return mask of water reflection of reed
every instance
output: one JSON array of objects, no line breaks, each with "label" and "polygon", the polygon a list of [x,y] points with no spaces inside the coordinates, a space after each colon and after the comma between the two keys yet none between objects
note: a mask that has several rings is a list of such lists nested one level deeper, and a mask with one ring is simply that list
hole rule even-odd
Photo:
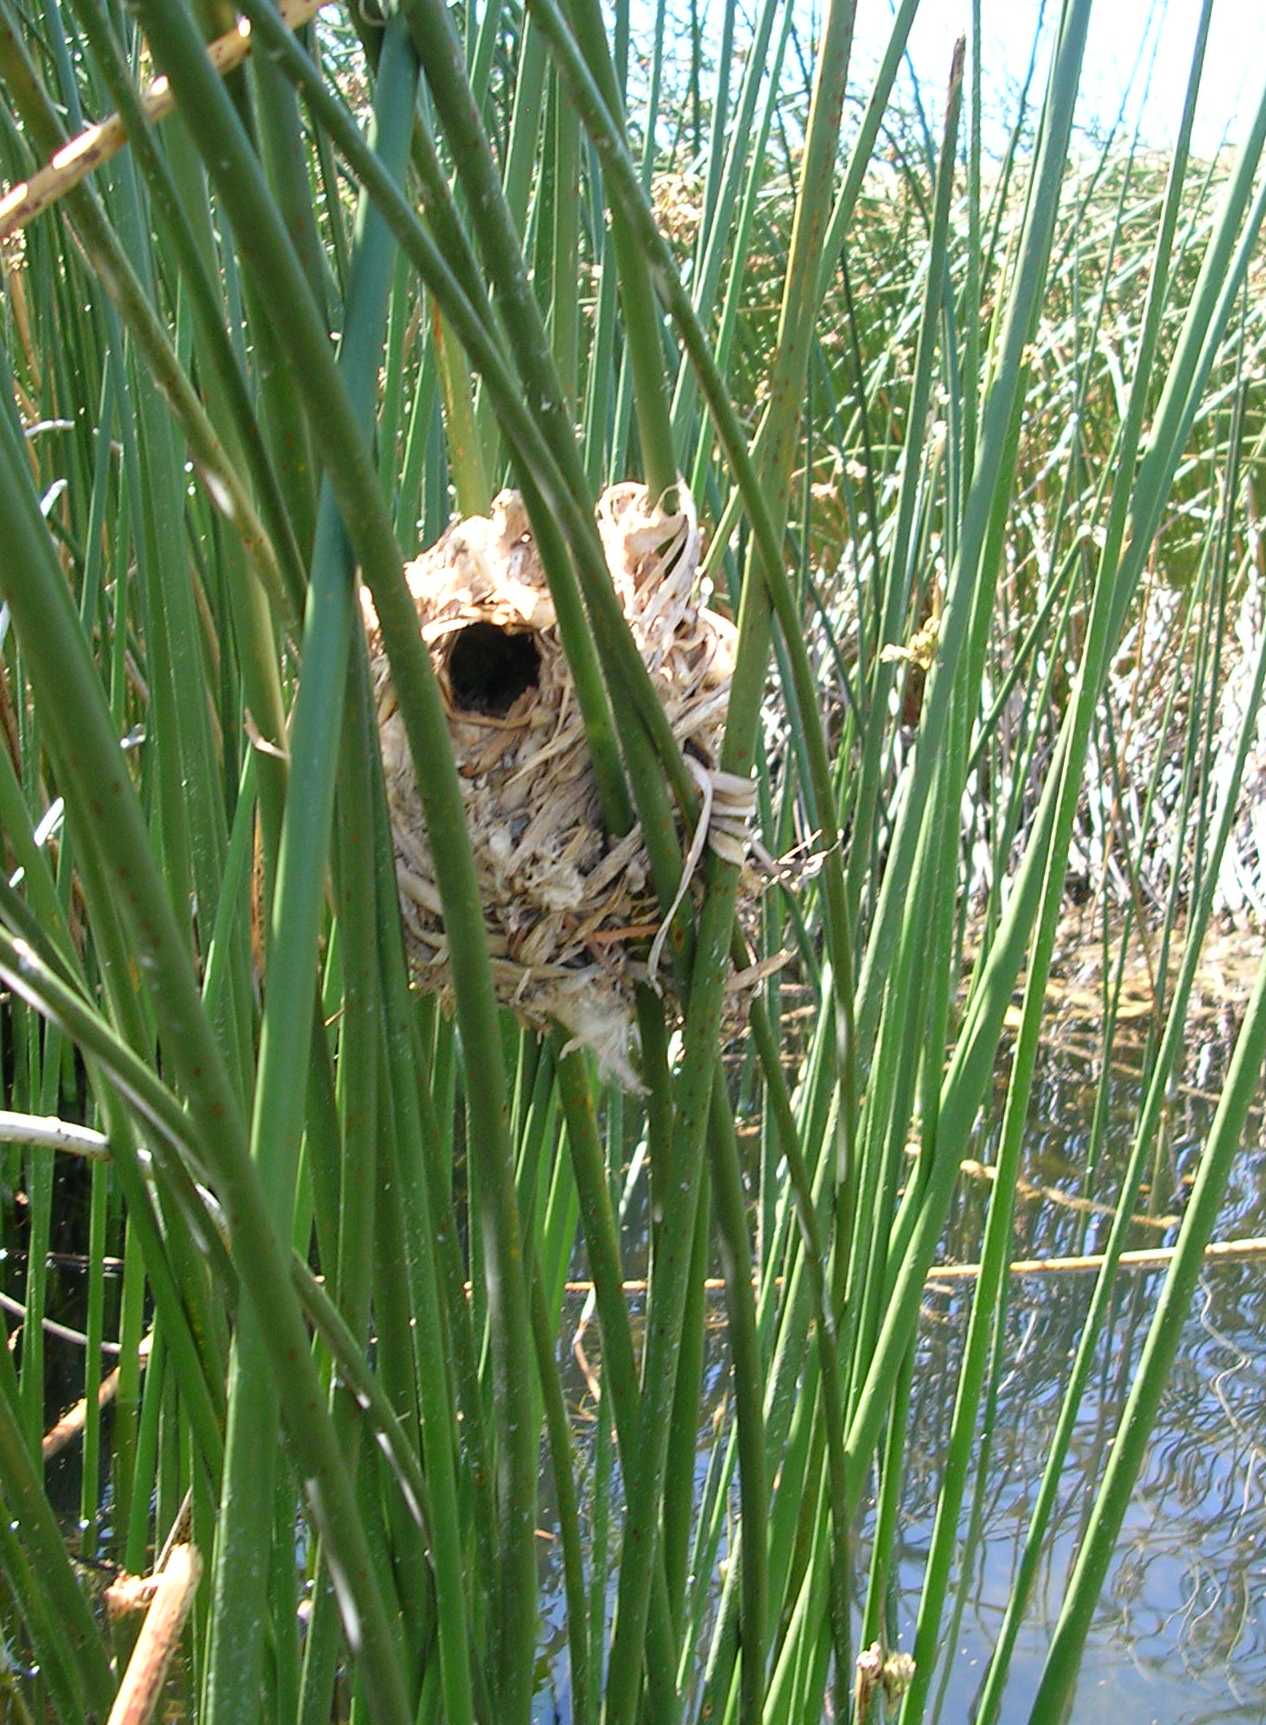
[{"label": "water reflection of reed", "polygon": [[[1219,1264],[1205,1275],[1087,1648],[1073,1721],[1112,1719],[1114,1725],[1262,1725],[1266,1703],[1266,1269],[1251,1262]],[[1008,1596],[1094,1278],[1071,1275],[1010,1281],[1004,1365],[988,1434],[987,1464],[964,1511],[959,1571],[928,1718],[959,1725],[970,1722]],[[1015,1257],[1071,1256],[1101,1248],[1109,1225],[1102,1213],[1056,1201],[1052,1194],[1111,1207],[1128,1150],[1140,1092],[1128,1072],[1112,1080],[1109,1133],[1087,1183],[1095,1088],[1084,1059],[1053,1056],[1037,1087],[1024,1164],[1026,1179],[1044,1195],[1019,1200],[1014,1223]],[[1060,1504],[1016,1652],[1002,1714],[1003,1725],[1024,1722],[1065,1585],[1156,1298],[1158,1278],[1124,1273],[1065,1470]],[[912,1638],[972,1287],[931,1282],[926,1299],[913,1394],[893,1628],[905,1646]],[[1172,1244],[1184,1194],[1212,1114],[1210,1102],[1178,1092],[1169,1113],[1131,1247]],[[1248,1144],[1228,1188],[1219,1238],[1266,1234],[1266,1147]],[[695,1483],[703,1491],[730,1368],[719,1299],[709,1329]],[[966,1177],[943,1246],[946,1261],[977,1259],[990,1187]],[[547,1544],[546,1645],[566,1717],[566,1655],[558,1553]],[[591,1484],[593,1421],[582,1373],[573,1369],[567,1385]],[[637,1195],[625,1219],[626,1264],[642,1268],[647,1218]],[[1191,1053],[1212,1086],[1227,1046]],[[987,1134],[969,1152],[988,1162],[994,1151]],[[585,1302],[573,1294],[567,1307],[569,1332]],[[868,1557],[865,1529],[857,1557],[861,1574]],[[596,1328],[587,1331],[585,1347],[600,1347]]]},{"label": "water reflection of reed", "polygon": [[[1259,1723],[1266,1715],[1266,1273],[1255,1263],[1221,1265],[1206,1272],[1100,1605],[1081,1678],[1075,1718],[1115,1716],[1118,1725],[1198,1725],[1217,1719]],[[939,1717],[954,1724],[968,1720],[994,1643],[1091,1289],[1088,1277],[1012,1281],[1004,1369],[989,1437],[987,1465],[962,1530],[957,1633],[943,1646]],[[1003,1720],[1023,1720],[1083,1526],[1153,1309],[1156,1277],[1123,1276],[1065,1470],[1059,1511],[1015,1655]],[[906,1645],[912,1635],[971,1292],[948,1287],[930,1291],[921,1335],[908,1452],[897,1620]],[[1129,1142],[1139,1091],[1129,1079],[1114,1080],[1109,1132],[1091,1191],[1083,1190],[1092,1099],[1084,1069],[1054,1060],[1036,1093],[1026,1169],[1032,1182],[1110,1203]],[[1178,1098],[1158,1150],[1147,1207],[1153,1217],[1177,1214],[1211,1111],[1198,1098]],[[1015,1256],[1040,1257],[1096,1250],[1106,1229],[1102,1218],[1049,1201],[1019,1202],[1015,1224]],[[1219,1234],[1225,1238],[1266,1232],[1266,1150],[1247,1145],[1228,1192]],[[946,1257],[972,1259],[980,1242],[988,1188],[966,1179],[948,1232]],[[1139,1223],[1130,1244],[1168,1244],[1176,1230]]]}]

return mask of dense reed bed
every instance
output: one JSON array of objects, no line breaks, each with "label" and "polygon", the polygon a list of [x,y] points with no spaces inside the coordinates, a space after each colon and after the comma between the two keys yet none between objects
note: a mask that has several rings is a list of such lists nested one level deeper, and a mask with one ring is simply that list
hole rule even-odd
[{"label": "dense reed bed", "polygon": [[[1189,157],[1209,3],[1193,43],[1188,101],[1164,160],[1074,127],[1091,0],[1054,7],[1005,150],[984,157],[991,70],[979,15],[912,112],[893,86],[917,0],[901,0],[873,88],[850,83],[853,6],[655,11],[569,0],[274,7],[270,0],[0,1],[3,175],[18,184],[5,251],[0,557],[4,1328],[0,1359],[0,1705],[32,1721],[146,1717],[171,1654],[164,1705],[203,1721],[792,1722],[932,1718],[1008,1357],[1009,1264],[1024,1136],[1069,902],[1088,900],[1096,948],[1088,1163],[1065,1181],[1108,1209],[1028,1528],[974,1718],[1061,1720],[1220,1205],[1254,1114],[1266,1044],[1266,968],[1223,1002],[1235,1036],[1195,1175],[1148,1299],[1129,1395],[1089,1492],[1043,1672],[1021,1703],[1007,1687],[1013,1651],[1059,1512],[1072,1433],[1116,1325],[1118,1270],[1141,1199],[1168,1209],[1166,1138],[1202,953],[1216,918],[1260,913],[1262,726],[1262,100],[1237,154]],[[663,980],[637,971],[638,1090],[610,1080],[572,1036],[524,1028],[499,1000],[443,687],[419,632],[403,564],[510,484],[522,495],[588,744],[602,844],[639,830]],[[593,507],[605,486],[634,477],[671,509],[690,494],[706,537],[700,591],[736,631],[719,772],[754,785],[760,926],[735,923],[741,873],[732,841],[695,854],[701,778],[666,721],[612,583]],[[365,583],[419,789],[453,1010],[410,988],[357,581]],[[930,1468],[915,1364],[927,1272],[943,1252],[964,1161],[992,1163],[967,1322]],[[920,1493],[935,1500],[913,1635],[899,1634],[893,1591],[913,1419]],[[725,1385],[698,1440],[714,1275],[723,1280]],[[1145,974],[1139,1079],[1124,1120],[1112,1062]],[[1109,1113],[1131,1144],[1118,1178],[1095,1177]],[[114,110],[124,146],[63,147]],[[734,1012],[727,980],[785,954]],[[161,73],[174,113],[150,124],[139,97]],[[158,1579],[123,1611],[117,1572]],[[592,1288],[581,1338],[569,1280]]]}]

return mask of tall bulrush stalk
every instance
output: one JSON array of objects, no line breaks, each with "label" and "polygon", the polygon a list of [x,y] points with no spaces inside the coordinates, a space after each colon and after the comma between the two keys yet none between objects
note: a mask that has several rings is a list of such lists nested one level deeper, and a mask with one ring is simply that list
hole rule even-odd
[{"label": "tall bulrush stalk", "polygon": [[[526,1716],[531,1649],[535,1635],[534,1574],[535,1442],[515,1413],[530,1355],[521,1243],[513,1202],[504,1081],[487,950],[457,783],[433,675],[417,635],[402,578],[401,561],[352,406],[333,369],[307,289],[235,115],[186,24],[155,16],[145,21],[175,86],[188,79],[182,101],[227,208],[237,215],[239,248],[249,267],[271,270],[285,287],[286,317],[276,335],[287,345],[314,419],[321,415],[319,439],[332,494],[379,610],[425,799],[446,913],[468,1058],[483,1062],[482,1082],[471,1090],[472,1144],[481,1159],[482,1231],[494,1274],[490,1279],[506,1459],[502,1506],[503,1592],[500,1619],[500,1692],[508,1717]],[[350,624],[351,566],[345,562],[341,577],[344,635]],[[292,1096],[295,1073],[286,1074]]]},{"label": "tall bulrush stalk", "polygon": [[308,1472],[314,1511],[334,1544],[347,1554],[349,1599],[355,1599],[367,1675],[386,1717],[403,1717],[404,1708],[386,1625],[347,1480],[322,1403],[280,1246],[268,1217],[261,1183],[248,1158],[244,1121],[196,991],[186,939],[179,928],[149,845],[139,802],[120,755],[88,649],[31,489],[29,470],[17,459],[11,434],[3,442],[3,479],[11,528],[22,547],[22,579],[7,591],[7,600],[24,640],[24,656],[37,687],[57,690],[46,735],[61,782],[82,812],[84,841],[98,850],[101,884],[112,895],[98,904],[102,918],[122,915],[148,984],[168,1060],[187,1100],[202,1170],[214,1176],[238,1249],[251,1255],[241,1266],[257,1310],[270,1313],[264,1331],[297,1451]]},{"label": "tall bulrush stalk", "polygon": [[[279,854],[269,955],[270,987],[262,1024],[252,1126],[252,1155],[266,1183],[278,1236],[284,1238],[291,1221],[305,1094],[300,1078],[308,1063],[312,1018],[309,1004],[330,837],[336,769],[344,709],[338,695],[347,686],[355,610],[351,549],[328,477],[322,485],[310,568],[303,638],[303,674],[290,715],[291,770]],[[237,1520],[244,1538],[264,1541],[252,1555],[222,1539],[217,1547],[215,1632],[210,1651],[206,1695],[209,1719],[239,1717],[258,1685],[263,1603],[243,1578],[256,1575],[264,1585],[271,1534],[268,1513],[274,1486],[272,1392],[259,1338],[246,1323],[239,1327],[229,1413],[230,1442],[223,1498],[255,1497],[256,1509]],[[392,258],[389,238],[365,204],[352,256],[340,358],[356,418],[367,429],[373,413],[372,387],[381,344]],[[396,174],[403,170],[411,125],[415,72],[398,27],[388,33],[376,87],[377,145]]]},{"label": "tall bulrush stalk", "polygon": [[[705,20],[570,0],[323,8],[312,24],[271,0],[49,6],[36,31],[0,0],[3,173],[22,181],[109,107],[127,136],[51,192],[7,257],[0,485],[10,545],[0,570],[1,1203],[21,1314],[0,1354],[0,1628],[37,1670],[8,1682],[29,1717],[104,1718],[135,1638],[103,1623],[76,1556],[150,1569],[169,1543],[195,1543],[205,1568],[170,1697],[189,1717],[519,1722],[548,1705],[578,1725],[938,1716],[994,1459],[989,1439],[1005,1363],[1011,1250],[1075,832],[1113,800],[1103,859],[1128,881],[1123,922],[1104,921],[1104,1042],[1086,1181],[1102,1197],[1127,941],[1145,935],[1158,1002],[1124,1174],[979,1707],[999,1718],[1137,1205],[1179,1066],[1266,684],[1266,650],[1241,667],[1243,709],[1229,727],[1215,704],[1233,609],[1251,578],[1265,318],[1254,295],[1266,105],[1232,166],[1188,159],[1210,4],[1203,9],[1169,175],[1112,141],[1092,156],[1073,128],[1091,0],[1066,0],[1031,54],[1032,105],[991,174],[982,154],[991,54],[974,7],[967,126],[958,45],[939,140],[896,82],[919,0],[896,7],[874,84],[847,118],[854,5],[832,0],[811,43],[791,9],[718,7],[715,64]],[[620,1094],[560,1029],[541,1037],[499,1006],[445,707],[403,578],[404,556],[515,485],[545,569],[608,840],[639,829],[661,918],[674,906],[699,808],[697,784],[622,612],[594,518],[598,479],[638,477],[670,509],[686,483],[710,538],[704,569],[738,633],[720,770],[755,782],[763,847],[784,854],[751,926],[736,926],[741,871],[711,850],[673,917],[661,991],[637,991],[641,1093]],[[1266,1007],[1258,977],[1199,1173],[1075,1561],[1030,1717],[1062,1717],[1263,1065]],[[890,1657],[924,1290],[996,1072],[1005,1078],[993,1179],[907,1671]],[[449,942],[453,1019],[410,988],[356,582],[371,591],[417,776]],[[1166,754],[1119,760],[1118,646],[1151,603],[1149,566],[1191,554],[1194,577],[1160,738],[1182,705],[1181,799],[1168,811]],[[56,1241],[74,1234],[86,1257],[82,1547],[39,1468],[58,1362]],[[734,1028],[724,1006],[732,971],[794,948]],[[78,1238],[67,1121],[99,1127]],[[150,125],[135,75],[150,66],[169,77],[175,117]],[[122,1347],[113,1416],[96,1407],[104,1338]],[[599,1338],[575,1337],[569,1276],[591,1286]],[[725,1370],[710,1370],[712,1275],[720,1270]],[[1177,822],[1163,893],[1152,884],[1161,818]],[[222,74],[205,43],[228,35],[233,69]]]}]

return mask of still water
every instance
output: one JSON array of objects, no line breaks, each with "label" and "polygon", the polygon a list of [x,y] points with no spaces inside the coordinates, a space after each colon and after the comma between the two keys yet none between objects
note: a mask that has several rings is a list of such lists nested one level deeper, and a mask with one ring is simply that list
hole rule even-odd
[{"label": "still water", "polygon": [[[1260,1725],[1266,1718],[1266,1260],[1206,1266],[1089,1640],[1072,1718],[1125,1725]],[[977,1527],[958,1574],[959,1631],[943,1651],[941,1719],[952,1725],[968,1720],[993,1646],[1071,1358],[1091,1294],[1092,1276],[1013,1278],[1007,1375],[1000,1388],[992,1457],[976,1506]],[[1070,1567],[1154,1306],[1162,1275],[1136,1272],[1120,1277],[1115,1324],[1100,1353],[1064,1473],[1057,1527],[1015,1653],[1002,1718],[1021,1725],[1036,1686]],[[902,1601],[907,1636],[911,1633],[938,1482],[938,1465],[970,1297],[959,1287],[952,1295],[928,1299],[911,1432]],[[1035,1100],[1026,1158],[1030,1181],[1052,1191],[1076,1195],[1087,1149],[1093,1100],[1086,1065],[1065,1058],[1049,1061]],[[1094,1252],[1107,1237],[1107,1221],[1036,1196],[1017,1206],[1014,1256],[1024,1258]],[[1212,1116],[1211,1102],[1189,1094],[1175,1098],[1149,1204],[1157,1218],[1177,1215]],[[1266,1152],[1260,1113],[1251,1118],[1215,1237],[1234,1239],[1266,1235]],[[1116,1078],[1100,1193],[1110,1198],[1128,1152],[1139,1087],[1125,1074]],[[950,1256],[974,1257],[986,1198],[978,1181],[964,1186],[948,1245]],[[1171,1244],[1177,1228],[1136,1225],[1130,1247]],[[1227,1050],[1222,1047],[1201,1063],[1219,1073]]]},{"label": "still water", "polygon": [[[1209,1264],[1186,1326],[1147,1459],[1098,1608],[1070,1718],[1078,1725],[1262,1725],[1266,1718],[1266,1262]],[[926,1718],[948,1725],[969,1725],[997,1635],[1094,1277],[1070,1274],[1011,1278],[1006,1371],[1000,1383],[988,1465],[963,1505],[959,1560],[943,1624],[942,1650]],[[1107,1208],[1120,1181],[1139,1104],[1138,1047],[1121,1047],[1099,1170],[1089,1192],[1084,1181],[1095,1095],[1092,1067],[1071,1038],[1039,1072],[1024,1157],[1028,1193],[1016,1204],[1015,1259],[1093,1254],[1108,1237]],[[1055,1525],[1013,1657],[1001,1725],[1026,1722],[1066,1580],[1155,1303],[1162,1272],[1134,1272],[1119,1277],[1115,1317],[1100,1351],[1067,1461]],[[972,1284],[931,1281],[925,1301],[912,1406],[895,1610],[900,1646],[911,1647]],[[1192,1050],[1187,1075],[1208,1091],[1175,1095],[1129,1248],[1169,1246],[1210,1120],[1230,1042],[1221,1035]],[[1266,1151],[1260,1114],[1252,1115],[1215,1237],[1226,1240],[1266,1235]],[[568,1719],[562,1580],[547,1549],[547,1625],[552,1679],[538,1699],[541,1722]],[[976,1261],[989,1192],[983,1179],[965,1177],[944,1242],[944,1261]],[[720,1296],[709,1351],[697,1476],[701,1485],[729,1373]],[[645,1246],[645,1219],[635,1201],[626,1220],[627,1274]],[[983,1162],[992,1158],[987,1137],[972,1148]],[[864,1575],[867,1529],[863,1528],[858,1571]],[[585,1401],[583,1381],[576,1377],[573,1401]]]}]

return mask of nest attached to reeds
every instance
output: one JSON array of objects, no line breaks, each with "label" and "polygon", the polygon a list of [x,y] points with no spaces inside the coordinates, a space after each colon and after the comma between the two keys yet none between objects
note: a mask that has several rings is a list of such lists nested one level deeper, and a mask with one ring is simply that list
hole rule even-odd
[{"label": "nest attached to reeds", "polygon": [[[446,710],[467,815],[498,997],[532,1027],[561,1024],[575,1041],[595,1050],[605,1071],[635,1086],[630,1060],[636,983],[648,976],[648,945],[660,923],[639,828],[616,840],[605,834],[589,750],[547,583],[521,498],[508,490],[494,500],[491,516],[458,520],[405,571]],[[736,632],[731,622],[699,604],[695,591],[701,541],[685,487],[679,512],[667,514],[639,484],[623,484],[603,493],[596,518],[612,580],[654,688],[711,809],[710,841],[727,855],[741,857],[751,788],[714,773],[733,672]],[[415,983],[447,997],[451,986],[448,946],[421,802],[372,602],[362,594],[406,938]],[[696,864],[704,841],[703,828],[684,842]],[[750,905],[755,883],[746,876],[740,892]]]}]

